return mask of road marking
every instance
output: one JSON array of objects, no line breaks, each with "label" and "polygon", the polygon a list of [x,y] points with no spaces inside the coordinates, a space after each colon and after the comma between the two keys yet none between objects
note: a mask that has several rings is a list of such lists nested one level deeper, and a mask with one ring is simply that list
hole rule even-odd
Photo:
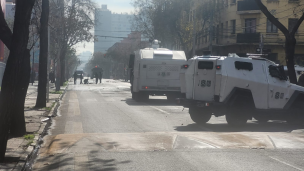
[{"label": "road marking", "polygon": [[304,171],[303,169],[297,167],[285,162],[278,159],[274,157],[269,156],[270,158],[279,162],[286,165],[291,167],[295,169],[300,171]]},{"label": "road marking", "polygon": [[270,140],[275,149],[277,148],[274,142],[270,136],[268,134],[267,136]]},{"label": "road marking", "polygon": [[169,115],[171,114],[163,110],[153,106],[148,106],[159,111],[165,114]]}]

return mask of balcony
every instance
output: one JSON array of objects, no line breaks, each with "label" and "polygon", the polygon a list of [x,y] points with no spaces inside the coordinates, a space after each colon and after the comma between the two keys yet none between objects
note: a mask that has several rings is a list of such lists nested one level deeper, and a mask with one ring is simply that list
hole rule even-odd
[{"label": "balcony", "polygon": [[237,4],[237,14],[254,14],[261,13],[261,11],[258,6],[254,0],[245,0],[243,1],[238,1]]},{"label": "balcony", "polygon": [[238,33],[237,36],[237,43],[259,43],[260,41],[260,33]]}]

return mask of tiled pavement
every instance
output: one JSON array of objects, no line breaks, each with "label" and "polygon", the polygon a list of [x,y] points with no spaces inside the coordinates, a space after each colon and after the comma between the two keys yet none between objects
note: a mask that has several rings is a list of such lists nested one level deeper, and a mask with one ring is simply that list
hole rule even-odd
[{"label": "tiled pavement", "polygon": [[[21,170],[24,165],[27,158],[30,154],[34,148],[36,144],[36,140],[38,140],[39,135],[42,133],[45,127],[46,123],[42,122],[42,120],[48,118],[48,114],[52,115],[54,107],[57,105],[56,101],[60,98],[61,94],[50,94],[50,100],[47,104],[48,108],[36,109],[34,107],[36,102],[37,92],[38,83],[37,82],[32,85],[30,83],[28,90],[25,103],[25,114],[26,130],[27,134],[31,134],[35,135],[34,140],[26,140],[22,137],[10,137],[7,144],[6,159],[6,163],[0,163],[0,171]],[[50,92],[55,92],[54,84],[50,84]],[[61,87],[62,91],[64,91],[65,87]],[[50,109],[53,107],[52,111]]]}]

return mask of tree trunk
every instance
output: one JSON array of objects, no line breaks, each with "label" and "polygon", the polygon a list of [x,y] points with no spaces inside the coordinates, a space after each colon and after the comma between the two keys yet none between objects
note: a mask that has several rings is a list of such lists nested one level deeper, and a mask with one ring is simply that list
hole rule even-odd
[{"label": "tree trunk", "polygon": [[61,69],[60,60],[58,60],[56,66],[56,84],[55,82],[56,87],[56,91],[60,91],[61,76]]},{"label": "tree trunk", "polygon": [[294,61],[294,57],[296,41],[295,37],[288,35],[290,36],[286,36],[285,47],[286,60],[288,71],[289,79],[291,83],[296,84],[297,84],[297,79],[294,66],[295,65]]},{"label": "tree trunk", "polygon": [[21,76],[23,77],[20,77],[20,81],[18,90],[18,94],[20,94],[20,97],[25,97],[23,98],[18,98],[18,96],[15,102],[16,106],[16,107],[12,109],[14,114],[11,118],[10,130],[10,134],[16,136],[23,136],[26,132],[26,127],[24,115],[24,108],[25,98],[26,96],[29,83],[31,67],[30,66],[30,50],[26,49],[24,55],[24,57],[22,61],[21,67],[20,69],[26,73]]},{"label": "tree trunk", "polygon": [[66,61],[65,63],[66,59],[65,60],[66,56],[66,53],[67,49],[66,51],[66,46],[64,46],[61,51],[60,56],[60,62],[61,70],[60,68],[61,72],[61,77],[60,86],[64,86],[63,85],[66,80],[65,76],[66,70]]},{"label": "tree trunk", "polygon": [[11,120],[14,120],[12,127],[19,128],[12,131],[17,130],[16,135],[23,135],[25,132],[24,109],[24,102],[29,82],[30,70],[27,68],[30,68],[30,60],[29,51],[27,47],[29,36],[29,25],[33,7],[35,0],[16,0],[16,9],[15,16],[14,27],[11,45],[11,49],[9,57],[7,62],[2,84],[2,88],[0,96],[0,127],[0,162],[4,161],[8,136],[9,129]]},{"label": "tree trunk", "polygon": [[47,71],[48,51],[48,29],[49,9],[49,0],[42,0],[42,12],[40,21],[41,25],[40,40],[40,47],[39,66],[39,76],[38,81],[39,79],[38,90],[38,94],[36,102],[36,106],[37,108],[41,108],[46,107],[46,88],[48,80],[47,79]]}]

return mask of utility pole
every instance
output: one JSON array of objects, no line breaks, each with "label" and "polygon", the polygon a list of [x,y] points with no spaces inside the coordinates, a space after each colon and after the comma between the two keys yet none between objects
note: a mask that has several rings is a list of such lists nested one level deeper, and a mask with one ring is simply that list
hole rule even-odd
[{"label": "utility pole", "polygon": [[259,44],[260,48],[260,54],[263,54],[263,45],[264,47],[263,38],[263,34],[261,34],[260,41],[260,46]]},{"label": "utility pole", "polygon": [[49,84],[50,86],[49,81],[50,65],[50,26],[48,26],[48,48],[47,63],[47,80],[46,95],[46,101],[49,102],[49,86],[50,88]]},{"label": "utility pole", "polygon": [[[194,8],[193,13],[193,49],[192,47],[193,51],[192,53],[194,57],[196,54],[196,20],[195,22],[196,16],[196,11]],[[193,7],[195,7],[195,3],[194,1]]]},{"label": "utility pole", "polygon": [[210,0],[212,1],[208,1],[212,3],[212,9],[210,21],[209,28],[209,50],[211,55],[212,55],[213,47],[212,49],[213,43],[213,36],[214,36],[213,32],[214,32],[213,28],[213,24],[214,20],[213,22],[214,14],[214,5],[215,1],[214,0]]}]

